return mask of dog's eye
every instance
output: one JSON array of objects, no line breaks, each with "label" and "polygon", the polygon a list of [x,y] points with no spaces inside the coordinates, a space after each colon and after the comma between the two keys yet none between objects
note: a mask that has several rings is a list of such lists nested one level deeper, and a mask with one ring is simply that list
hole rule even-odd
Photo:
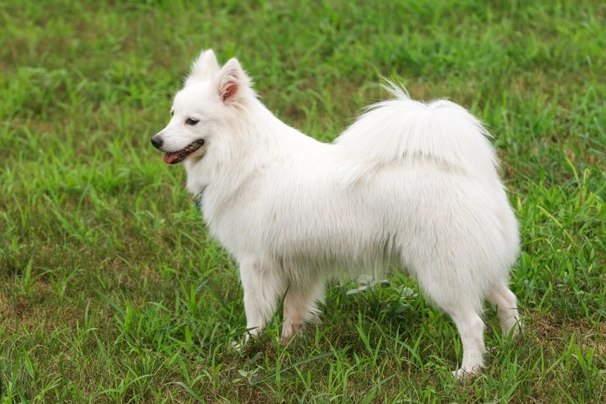
[{"label": "dog's eye", "polygon": [[191,118],[188,118],[185,123],[186,123],[186,125],[192,126],[196,125],[199,121],[199,120]]},{"label": "dog's eye", "polygon": [[174,112],[172,109],[170,112],[171,116],[174,116]]}]

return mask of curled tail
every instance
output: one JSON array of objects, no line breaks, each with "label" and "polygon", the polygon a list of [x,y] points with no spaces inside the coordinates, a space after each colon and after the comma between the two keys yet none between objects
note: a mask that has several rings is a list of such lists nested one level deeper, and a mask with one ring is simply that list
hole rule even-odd
[{"label": "curled tail", "polygon": [[479,120],[461,106],[446,100],[438,100],[427,103],[411,100],[405,89],[389,82],[385,88],[396,98],[373,105],[346,130],[335,141],[352,160],[353,167],[349,165],[348,182],[354,181],[368,172],[386,164],[417,158],[433,160],[442,166],[464,172],[474,176],[497,176],[498,161],[493,147],[487,139],[490,135]]}]

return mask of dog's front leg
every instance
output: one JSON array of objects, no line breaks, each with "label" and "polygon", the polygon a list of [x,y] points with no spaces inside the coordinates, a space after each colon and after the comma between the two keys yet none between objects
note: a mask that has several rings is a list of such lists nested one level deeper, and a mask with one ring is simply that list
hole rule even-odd
[{"label": "dog's front leg", "polygon": [[282,330],[281,340],[282,344],[286,344],[295,334],[299,333],[307,322],[318,319],[319,311],[318,304],[323,302],[324,296],[324,280],[320,279],[305,285],[301,285],[291,284],[284,299],[284,322]]},{"label": "dog's front leg", "polygon": [[245,341],[250,337],[254,337],[260,333],[274,313],[276,309],[278,301],[285,291],[286,285],[279,272],[275,270],[275,266],[260,261],[255,259],[248,259],[240,262],[240,270],[241,280],[244,291],[244,305],[247,322],[247,334]]}]

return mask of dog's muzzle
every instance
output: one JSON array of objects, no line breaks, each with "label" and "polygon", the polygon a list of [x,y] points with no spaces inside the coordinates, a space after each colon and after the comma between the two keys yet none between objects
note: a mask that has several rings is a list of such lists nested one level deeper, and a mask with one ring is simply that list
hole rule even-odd
[{"label": "dog's muzzle", "polygon": [[168,164],[177,164],[182,162],[193,155],[198,151],[197,155],[203,155],[204,149],[200,153],[199,151],[205,144],[205,139],[199,139],[191,143],[184,148],[176,151],[168,151],[164,150],[164,142],[162,136],[159,134],[151,138],[151,142],[154,147],[159,150],[165,152],[164,158],[164,162]]}]

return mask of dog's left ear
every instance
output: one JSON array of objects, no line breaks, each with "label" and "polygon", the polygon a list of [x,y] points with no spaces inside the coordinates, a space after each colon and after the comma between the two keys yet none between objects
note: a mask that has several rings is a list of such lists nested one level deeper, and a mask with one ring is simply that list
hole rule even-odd
[{"label": "dog's left ear", "polygon": [[228,104],[235,102],[241,96],[242,92],[249,88],[251,84],[251,80],[244,71],[237,59],[232,58],[224,65],[215,78],[215,87],[223,103]]},{"label": "dog's left ear", "polygon": [[220,68],[215,55],[213,51],[210,49],[202,52],[199,57],[192,65],[190,74],[186,80],[185,85],[186,86],[195,82],[207,80],[211,78]]}]

